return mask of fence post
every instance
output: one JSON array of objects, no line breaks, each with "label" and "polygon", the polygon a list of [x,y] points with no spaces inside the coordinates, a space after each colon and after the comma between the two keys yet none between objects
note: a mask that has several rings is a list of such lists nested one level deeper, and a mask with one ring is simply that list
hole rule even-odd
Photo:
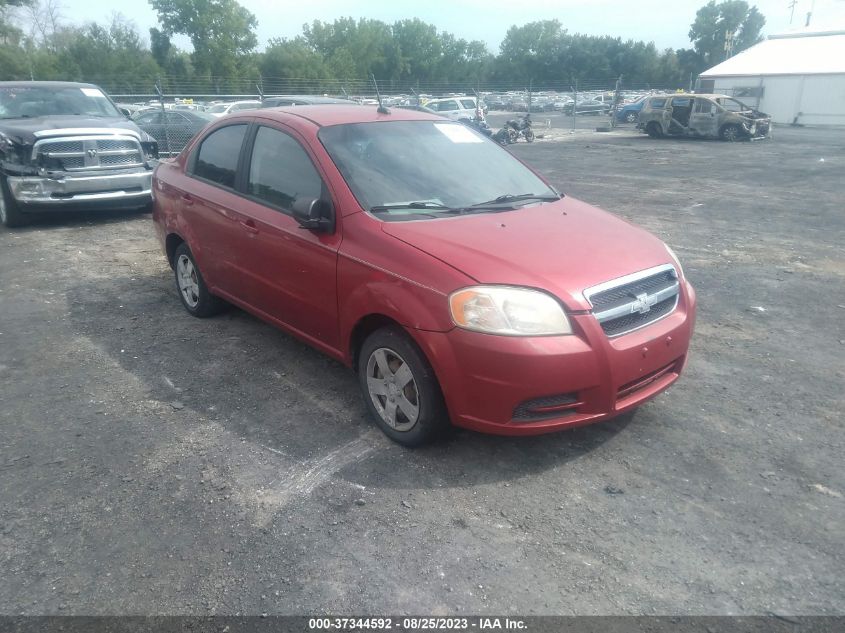
[{"label": "fence post", "polygon": [[574,84],[573,95],[572,118],[572,129],[575,130],[577,126],[576,124],[577,108],[578,82],[576,77]]},{"label": "fence post", "polygon": [[156,79],[155,89],[158,96],[160,105],[165,144],[167,154],[170,155],[170,150],[169,129],[164,102],[164,97],[161,85],[161,81],[160,77]]}]

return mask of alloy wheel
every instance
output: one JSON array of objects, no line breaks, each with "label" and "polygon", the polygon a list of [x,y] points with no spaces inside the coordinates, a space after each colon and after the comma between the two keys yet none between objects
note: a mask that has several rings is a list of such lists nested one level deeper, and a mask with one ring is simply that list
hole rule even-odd
[{"label": "alloy wheel", "polygon": [[382,347],[373,351],[368,360],[366,368],[367,389],[375,409],[386,424],[397,431],[408,431],[415,426],[419,418],[420,401],[418,388],[411,369],[407,362],[395,351]]},{"label": "alloy wheel", "polygon": [[177,260],[177,276],[179,284],[179,288],[186,303],[191,308],[196,308],[199,302],[199,286],[196,269],[190,258],[183,253]]}]

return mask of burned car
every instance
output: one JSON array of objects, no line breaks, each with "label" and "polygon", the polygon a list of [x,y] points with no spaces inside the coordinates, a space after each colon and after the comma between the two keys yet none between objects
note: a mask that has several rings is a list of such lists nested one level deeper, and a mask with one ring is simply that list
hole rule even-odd
[{"label": "burned car", "polygon": [[718,138],[728,141],[751,140],[769,138],[771,134],[771,117],[750,107],[735,99],[725,95],[715,94],[667,94],[653,96],[647,99],[639,115],[638,128],[652,137],[674,136],[708,138]]},{"label": "burned car", "polygon": [[10,227],[25,224],[29,214],[70,210],[141,209],[149,207],[151,200],[151,177],[158,151],[156,141],[124,116],[115,105],[97,86],[80,82],[0,82],[0,223]]}]

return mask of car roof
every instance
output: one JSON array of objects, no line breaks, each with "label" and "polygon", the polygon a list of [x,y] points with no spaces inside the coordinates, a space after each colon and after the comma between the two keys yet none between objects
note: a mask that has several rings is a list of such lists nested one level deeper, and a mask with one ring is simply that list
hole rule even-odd
[{"label": "car roof", "polygon": [[379,113],[377,106],[373,106],[352,104],[353,105],[304,105],[293,108],[273,108],[261,109],[251,115],[274,119],[282,122],[291,117],[304,119],[320,127],[344,124],[363,123],[383,121],[414,121],[412,120],[446,122],[447,120],[442,117],[420,111],[397,108],[389,109],[389,114]]},{"label": "car roof", "polygon": [[29,88],[35,87],[40,88],[100,88],[94,84],[75,82],[51,81],[0,81],[0,87]]},{"label": "car roof", "polygon": [[348,99],[321,96],[305,95],[276,95],[264,97],[264,101],[270,101],[282,99],[293,99],[311,102],[314,104],[350,104],[355,103]]}]

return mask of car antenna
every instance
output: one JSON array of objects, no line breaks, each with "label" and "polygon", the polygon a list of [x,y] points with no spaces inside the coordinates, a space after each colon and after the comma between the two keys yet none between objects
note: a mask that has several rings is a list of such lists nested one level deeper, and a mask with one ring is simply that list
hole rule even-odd
[{"label": "car antenna", "polygon": [[375,88],[377,98],[379,105],[376,111],[381,114],[390,114],[390,111],[383,105],[381,96],[378,87],[376,79],[373,73],[371,73],[371,77]]}]

